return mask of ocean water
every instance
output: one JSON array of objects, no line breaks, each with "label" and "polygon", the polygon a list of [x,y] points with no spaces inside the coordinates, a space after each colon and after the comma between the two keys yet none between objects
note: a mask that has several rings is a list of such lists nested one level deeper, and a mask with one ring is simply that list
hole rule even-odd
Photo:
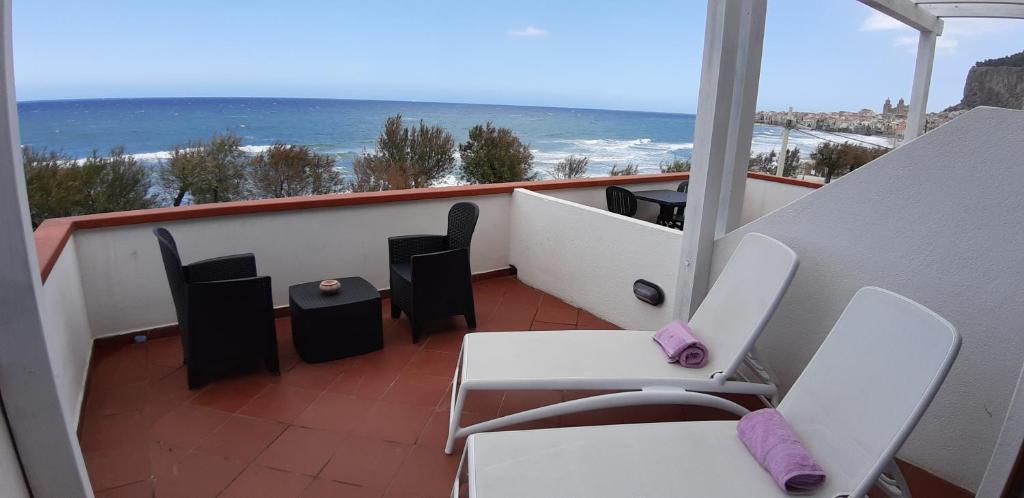
[{"label": "ocean water", "polygon": [[[61,152],[76,157],[84,157],[97,148],[102,154],[118,144],[147,164],[155,164],[168,156],[168,151],[191,140],[206,139],[214,133],[230,131],[243,137],[246,150],[254,153],[276,142],[307,145],[322,153],[334,154],[341,168],[348,170],[357,155],[374,150],[375,141],[386,118],[400,112],[410,125],[422,120],[432,125],[440,125],[452,132],[458,142],[464,141],[471,126],[489,121],[498,126],[511,128],[533,150],[535,168],[543,173],[570,153],[591,157],[590,176],[606,175],[613,165],[639,164],[641,172],[657,172],[660,163],[691,157],[695,115],[685,114],[493,105],[318,99],[238,98],[154,98],[150,99],[105,99],[23,102],[18,104],[22,144]],[[779,127],[755,125],[752,153],[780,148],[782,131]],[[791,145],[800,147],[805,158],[820,140],[796,133],[791,136]],[[865,139],[884,144],[878,136]]]}]

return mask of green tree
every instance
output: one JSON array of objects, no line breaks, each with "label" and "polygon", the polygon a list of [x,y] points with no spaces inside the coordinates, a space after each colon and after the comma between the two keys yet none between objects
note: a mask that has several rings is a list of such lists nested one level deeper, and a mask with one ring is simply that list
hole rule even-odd
[{"label": "green tree", "polygon": [[659,163],[659,170],[663,173],[689,172],[691,169],[691,161],[688,159],[684,160],[680,159],[674,159],[673,161],[666,163]]},{"label": "green tree", "polygon": [[95,151],[88,157],[82,160],[75,160],[63,154],[24,147],[22,152],[32,224],[36,227],[46,219],[95,213],[144,209],[156,206],[156,199],[150,194],[151,184],[149,172],[133,157],[125,154],[123,147],[115,147],[108,156],[101,156]]},{"label": "green tree", "polygon": [[90,156],[81,162],[79,167],[81,178],[81,211],[88,213],[116,212],[150,208],[156,206],[156,199],[151,193],[152,183],[149,172],[132,156],[126,154],[123,146],[112,148],[108,156],[101,156],[94,150]]},{"label": "green tree", "polygon": [[816,175],[824,177],[824,183],[830,183],[833,178],[841,176],[862,166],[886,153],[889,150],[879,147],[872,147],[857,145],[847,142],[839,144],[828,142],[824,142],[819,144],[810,157],[814,162],[813,171]]},{"label": "green tree", "polygon": [[365,153],[355,160],[353,166],[354,179],[351,186],[354,191],[371,191],[428,187],[453,172],[455,164],[455,142],[451,133],[438,126],[429,126],[421,120],[418,127],[408,128],[402,123],[402,116],[398,114],[387,119],[383,129],[377,140],[376,149],[373,153]]},{"label": "green tree", "polygon": [[172,205],[177,206],[181,204],[187,194],[193,204],[220,202],[244,199],[246,191],[245,187],[247,162],[247,156],[241,148],[242,137],[229,133],[214,135],[208,142],[196,141],[174,147],[168,160],[162,162],[159,175],[160,184],[166,195],[170,196]]},{"label": "green tree", "polygon": [[619,169],[618,165],[613,165],[609,173],[609,176],[628,176],[637,175],[639,172],[639,165],[632,162],[628,162],[622,169]]},{"label": "green tree", "polygon": [[560,179],[571,179],[585,177],[589,163],[589,158],[585,156],[581,156],[569,155],[557,163],[549,173],[553,178]]},{"label": "green tree", "polygon": [[470,129],[467,142],[458,146],[462,162],[461,178],[468,183],[479,184],[536,180],[537,175],[532,166],[533,155],[527,144],[522,143],[518,137],[508,128],[495,128],[490,121],[483,125],[475,125]]},{"label": "green tree", "polygon": [[[768,174],[776,174],[778,165],[778,155],[774,149],[767,153],[759,153],[751,157],[749,164],[748,170]],[[798,147],[793,149],[787,149],[784,162],[783,176],[790,177],[795,177],[800,163],[800,151]]]},{"label": "green tree", "polygon": [[65,155],[50,151],[37,150],[27,146],[22,148],[23,163],[31,220],[34,228],[46,219],[77,215],[76,209],[81,204],[79,180],[76,161]]},{"label": "green tree", "polygon": [[249,163],[249,183],[252,195],[257,198],[275,198],[335,193],[341,190],[343,184],[341,174],[336,168],[335,159],[330,156],[319,154],[308,147],[276,143],[269,148],[251,159]]}]

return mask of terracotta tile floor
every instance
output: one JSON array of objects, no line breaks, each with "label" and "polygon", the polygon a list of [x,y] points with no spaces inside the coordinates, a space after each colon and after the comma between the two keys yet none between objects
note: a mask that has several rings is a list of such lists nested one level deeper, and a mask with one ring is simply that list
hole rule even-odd
[{"label": "terracotta tile floor", "polygon": [[[96,345],[79,439],[97,497],[387,497],[448,497],[459,457],[441,452],[447,432],[449,388],[462,338],[468,332],[461,318],[437,321],[419,344],[413,346],[407,319],[391,320],[386,299],[383,304],[385,349],[367,355],[316,365],[301,363],[293,347],[288,318],[277,320],[282,376],[259,373],[214,382],[196,391],[187,390],[178,337],[156,339],[142,343]],[[618,328],[583,311],[507,277],[475,283],[479,331]],[[706,409],[675,407],[639,407],[577,414],[533,423],[524,428],[614,423],[723,418],[729,414]],[[467,400],[466,423],[595,392],[486,392]]]}]

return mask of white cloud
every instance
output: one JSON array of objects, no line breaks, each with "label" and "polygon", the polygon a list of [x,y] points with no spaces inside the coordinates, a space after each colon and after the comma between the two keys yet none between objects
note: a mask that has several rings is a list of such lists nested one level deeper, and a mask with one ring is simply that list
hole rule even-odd
[{"label": "white cloud", "polygon": [[[939,53],[954,53],[959,46],[959,42],[956,38],[952,38],[947,36],[939,36],[936,42],[936,51]],[[893,46],[899,48],[907,48],[909,52],[916,53],[918,38],[917,36],[899,36],[893,40]]]},{"label": "white cloud", "polygon": [[[894,31],[907,33],[896,36],[892,42],[893,47],[906,49],[910,53],[916,53],[918,38],[917,31],[894,19],[878,11],[874,11],[861,25],[861,31]],[[937,54],[943,55],[955,53],[959,45],[959,37],[969,38],[982,33],[991,33],[997,25],[987,22],[972,24],[951,23],[947,20],[943,35],[937,38],[936,47]]]},{"label": "white cloud", "polygon": [[551,34],[547,30],[531,26],[524,27],[526,28],[509,30],[507,35],[518,37],[532,37],[534,38],[547,37]]},{"label": "white cloud", "polygon": [[889,16],[878,11],[872,11],[868,18],[861,24],[860,31],[881,31],[904,30],[910,30],[912,28]]}]

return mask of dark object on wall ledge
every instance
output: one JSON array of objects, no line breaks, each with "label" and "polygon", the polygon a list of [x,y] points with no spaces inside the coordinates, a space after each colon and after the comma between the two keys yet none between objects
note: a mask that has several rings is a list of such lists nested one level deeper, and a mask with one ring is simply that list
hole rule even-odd
[{"label": "dark object on wall ledge", "polygon": [[664,301],[664,292],[658,285],[643,279],[637,279],[633,285],[633,291],[635,296],[642,301],[655,306],[661,305]]}]

